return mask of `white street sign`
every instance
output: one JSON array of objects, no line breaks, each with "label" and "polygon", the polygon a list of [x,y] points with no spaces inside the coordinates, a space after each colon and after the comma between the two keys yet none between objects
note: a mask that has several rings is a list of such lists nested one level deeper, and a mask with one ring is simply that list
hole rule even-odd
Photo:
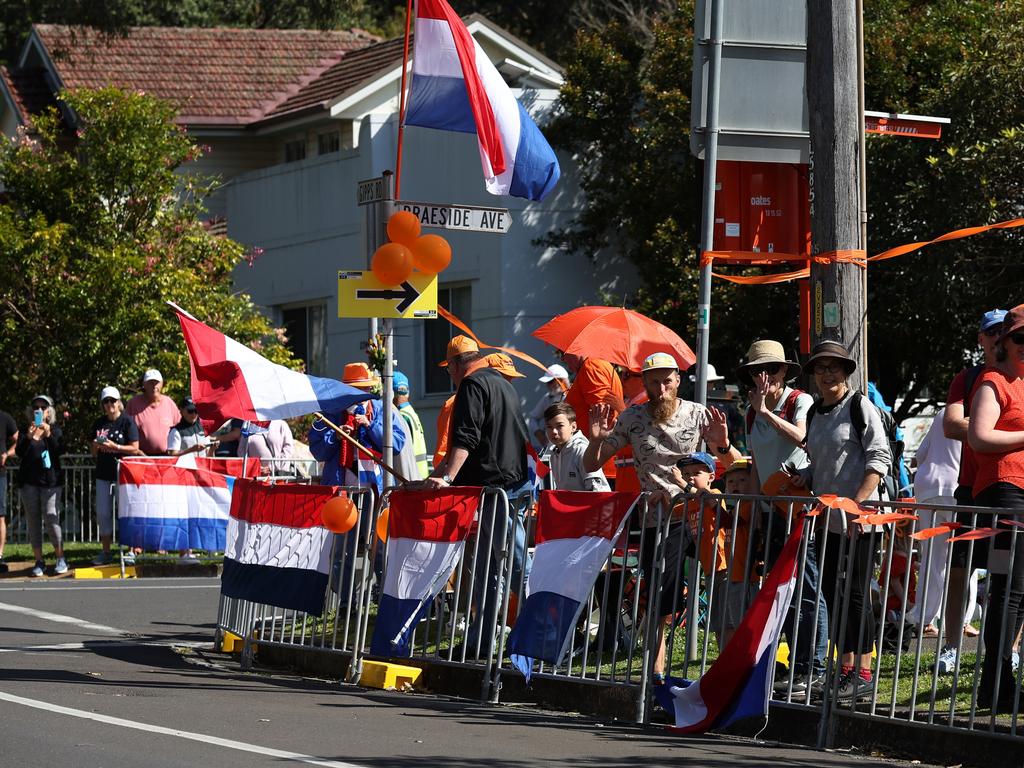
[{"label": "white street sign", "polygon": [[416,215],[420,222],[421,226],[453,230],[486,232],[503,234],[508,232],[513,221],[508,209],[482,207],[463,205],[427,203],[408,201],[395,201],[395,210],[408,211]]}]

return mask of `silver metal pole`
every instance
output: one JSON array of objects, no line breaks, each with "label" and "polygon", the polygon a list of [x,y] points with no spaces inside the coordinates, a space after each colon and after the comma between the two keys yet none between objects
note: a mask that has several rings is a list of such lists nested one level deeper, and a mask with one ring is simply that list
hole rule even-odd
[{"label": "silver metal pole", "polygon": [[[718,123],[723,20],[723,0],[710,0],[711,16],[710,54],[708,76],[707,114],[705,134],[704,181],[701,238],[701,253],[713,249],[714,239],[714,218],[717,178],[717,158],[719,131]],[[707,376],[710,318],[711,288],[711,265],[704,265],[700,271],[697,323],[697,375],[694,399],[703,406],[707,400]]]},{"label": "silver metal pole", "polygon": [[[389,466],[394,466],[393,425],[393,384],[394,364],[393,341],[393,321],[389,319],[381,319],[381,331],[384,336],[385,352],[384,370],[382,374],[382,402],[384,407],[383,424],[383,460]],[[383,178],[385,194],[380,206],[381,219],[380,224],[381,243],[386,240],[386,224],[394,208],[394,177],[391,171],[384,171]],[[383,478],[383,485],[385,489],[395,485],[395,479],[386,471]]]}]

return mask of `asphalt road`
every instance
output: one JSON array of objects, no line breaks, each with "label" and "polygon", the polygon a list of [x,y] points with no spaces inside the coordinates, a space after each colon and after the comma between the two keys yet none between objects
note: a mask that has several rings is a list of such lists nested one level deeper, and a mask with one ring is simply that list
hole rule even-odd
[{"label": "asphalt road", "polygon": [[594,721],[515,707],[490,707],[428,695],[379,692],[266,672],[241,674],[235,659],[210,652],[219,585],[214,579],[149,579],[123,583],[58,581],[40,582],[5,580],[0,583],[0,766],[66,766],[74,768],[155,768],[212,765],[222,768],[254,768],[298,764],[366,768],[422,766],[520,768],[545,765],[626,767],[670,765],[765,768],[777,766],[892,766],[905,764],[715,737],[682,739],[654,729],[604,726]]}]

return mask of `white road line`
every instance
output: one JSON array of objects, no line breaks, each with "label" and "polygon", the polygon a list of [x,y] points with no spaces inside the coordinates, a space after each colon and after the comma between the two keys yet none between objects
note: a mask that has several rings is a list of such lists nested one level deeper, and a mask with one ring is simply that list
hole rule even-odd
[{"label": "white road line", "polygon": [[39,619],[65,624],[70,624],[82,629],[103,634],[122,635],[128,634],[127,631],[108,626],[85,621],[74,617],[42,611],[12,604],[0,603],[0,611],[16,613]]},{"label": "white road line", "polygon": [[46,711],[146,732],[172,736],[184,739],[240,751],[330,768],[368,768],[357,764],[322,759],[312,756],[230,740],[208,735],[153,725],[62,706],[0,692],[0,700]]},{"label": "white road line", "polygon": [[0,653],[72,650],[93,650],[98,648],[146,646],[176,648],[189,648],[212,647],[212,639],[204,641],[184,641],[168,640],[164,641],[150,640],[102,640],[21,646],[0,646]]},{"label": "white road line", "polygon": [[0,587],[0,592],[27,592],[31,591],[37,594],[48,591],[63,593],[67,591],[112,590],[135,590],[152,589],[163,590],[172,589],[176,590],[191,589],[220,589],[220,580],[215,583],[208,584],[170,585],[135,585],[130,582],[113,586],[82,586],[62,585],[58,587],[51,587],[47,588],[39,586],[25,587]]}]

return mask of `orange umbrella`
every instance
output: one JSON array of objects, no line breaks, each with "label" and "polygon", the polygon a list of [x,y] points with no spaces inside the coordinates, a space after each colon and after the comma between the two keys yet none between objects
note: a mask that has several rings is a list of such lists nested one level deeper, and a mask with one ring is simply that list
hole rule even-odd
[{"label": "orange umbrella", "polygon": [[637,312],[622,308],[602,306],[584,306],[558,316],[534,331],[532,335],[567,353],[598,358],[623,366],[635,371],[640,370],[644,359],[655,352],[670,352],[684,371],[697,360],[690,347],[671,329]]}]

